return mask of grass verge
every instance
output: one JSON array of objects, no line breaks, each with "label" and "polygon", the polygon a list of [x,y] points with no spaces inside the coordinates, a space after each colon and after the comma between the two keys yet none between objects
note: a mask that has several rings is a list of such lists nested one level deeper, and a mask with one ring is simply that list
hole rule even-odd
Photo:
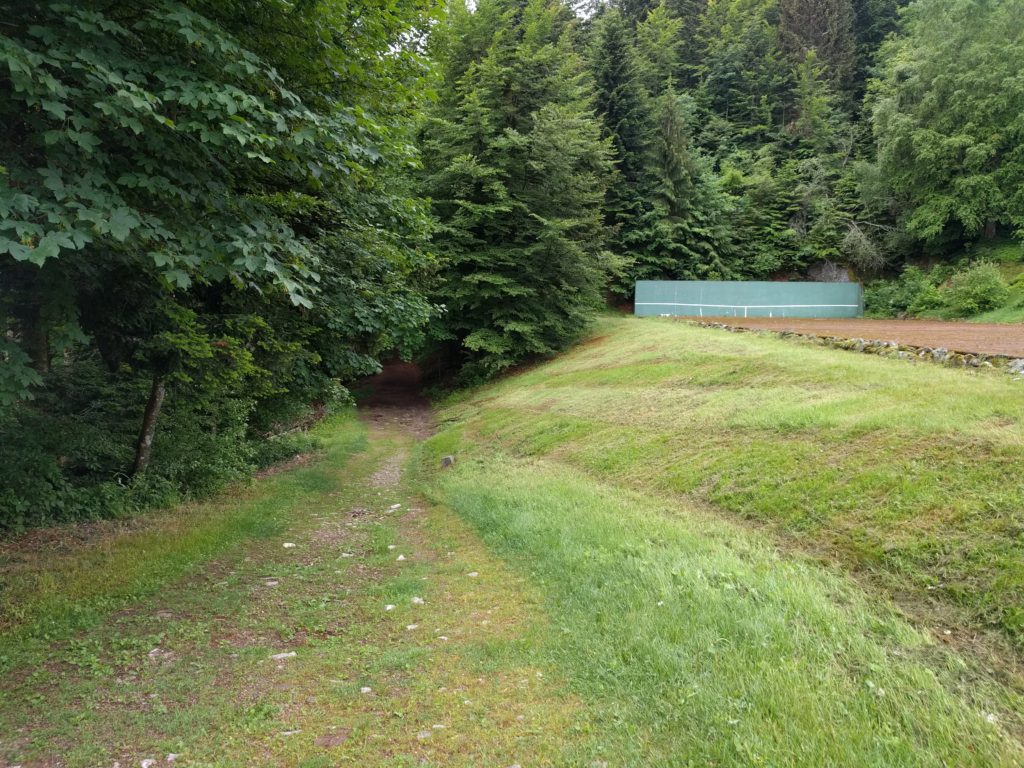
[{"label": "grass verge", "polygon": [[0,549],[0,571],[4,576],[0,595],[0,674],[15,662],[24,664],[30,647],[39,650],[94,625],[112,612],[156,593],[190,571],[248,541],[266,539],[283,531],[293,510],[306,496],[326,490],[331,482],[326,466],[343,463],[366,444],[365,428],[348,412],[332,418],[314,430],[322,451],[318,463],[301,471],[277,474],[257,484],[238,484],[211,500],[142,515],[130,520],[71,525],[37,530],[5,542]]}]

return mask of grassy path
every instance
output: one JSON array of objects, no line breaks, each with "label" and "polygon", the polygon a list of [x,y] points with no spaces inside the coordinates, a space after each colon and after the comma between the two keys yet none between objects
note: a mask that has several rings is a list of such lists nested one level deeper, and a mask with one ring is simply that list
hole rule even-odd
[{"label": "grassy path", "polygon": [[6,672],[0,711],[0,766],[138,766],[145,760],[191,766],[467,765],[554,764],[566,748],[576,703],[524,651],[537,629],[537,610],[524,579],[510,575],[450,513],[421,506],[399,475],[414,439],[401,414],[375,423],[366,439],[364,426],[346,419],[321,427],[327,454],[306,466],[267,479],[229,499],[138,523],[132,530],[89,531],[90,543],[66,542],[54,560],[46,551],[20,557],[5,551],[6,601],[22,608],[17,616],[7,610],[1,653]]}]

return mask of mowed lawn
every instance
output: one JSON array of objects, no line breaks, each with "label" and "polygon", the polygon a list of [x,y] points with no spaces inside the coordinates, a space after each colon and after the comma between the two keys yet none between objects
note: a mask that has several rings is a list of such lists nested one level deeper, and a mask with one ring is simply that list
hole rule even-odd
[{"label": "mowed lawn", "polygon": [[752,334],[735,334],[666,320],[603,319],[594,338],[566,355],[451,402],[441,414],[445,428],[425,445],[426,467],[445,454],[457,455],[456,467],[429,480],[433,497],[469,520],[487,544],[542,588],[552,632],[543,650],[586,702],[606,712],[609,765],[1020,765],[1023,548],[1024,384],[997,372],[954,370],[833,350]]}]

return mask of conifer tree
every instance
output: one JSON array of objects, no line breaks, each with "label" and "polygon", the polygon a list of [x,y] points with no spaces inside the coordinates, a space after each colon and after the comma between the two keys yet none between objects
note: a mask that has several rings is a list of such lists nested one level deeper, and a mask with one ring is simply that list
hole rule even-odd
[{"label": "conifer tree", "polygon": [[716,186],[709,168],[692,146],[688,121],[693,119],[693,100],[682,97],[669,85],[657,100],[655,132],[648,155],[647,173],[644,187],[653,204],[639,223],[631,243],[635,249],[635,263],[629,276],[633,279],[728,279],[736,274],[729,262],[731,253],[726,220],[727,201]]},{"label": "conifer tree", "polygon": [[[461,22],[477,34],[477,25],[500,18],[500,23],[463,74],[446,73],[453,90],[424,130],[425,184],[440,224],[434,242],[442,260],[437,298],[446,306],[444,331],[460,353],[464,377],[493,375],[528,358],[557,351],[579,336],[599,303],[609,262],[603,246],[601,207],[611,169],[611,150],[593,113],[592,95],[583,60],[571,47],[574,18],[565,6],[552,0],[483,0]],[[441,62],[447,69],[455,65],[452,60]]]},{"label": "conifer tree", "polygon": [[632,232],[639,220],[650,206],[643,193],[642,186],[652,125],[651,105],[641,77],[641,71],[632,41],[632,32],[622,13],[613,9],[602,15],[597,24],[592,55],[592,67],[595,83],[595,108],[602,121],[603,133],[611,142],[617,172],[609,185],[604,206],[605,223],[613,230],[611,246],[620,256],[628,253],[627,242],[633,239]]},{"label": "conifer tree", "polygon": [[653,8],[642,23],[637,26],[636,35],[636,43],[642,77],[649,93],[655,96],[660,95],[667,85],[677,86],[682,79],[681,64],[683,57],[683,46],[682,31],[684,27],[684,21],[671,13],[665,0]]},{"label": "conifer tree", "polygon": [[780,20],[780,37],[783,47],[797,66],[809,52],[814,51],[821,66],[824,75],[838,92],[850,93],[856,62],[856,42],[854,36],[854,11],[850,0],[779,0]]}]

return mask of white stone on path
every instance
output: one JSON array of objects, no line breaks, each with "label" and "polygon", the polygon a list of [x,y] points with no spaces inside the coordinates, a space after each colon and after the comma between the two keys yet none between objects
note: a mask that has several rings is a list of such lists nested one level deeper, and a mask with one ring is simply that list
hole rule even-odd
[{"label": "white stone on path", "polygon": [[364,686],[360,688],[360,692],[363,694],[368,694],[372,692],[372,688],[368,686]]},{"label": "white stone on path", "polygon": [[416,605],[420,605],[424,604],[424,602],[423,598],[416,596],[414,596],[411,600],[412,604]]},{"label": "white stone on path", "polygon": [[291,652],[284,652],[272,655],[270,658],[273,660],[281,660],[296,657],[297,653],[293,651]]},{"label": "white stone on path", "polygon": [[282,546],[287,549],[288,548],[295,548],[297,544],[290,542],[284,542]]},{"label": "white stone on path", "polygon": [[403,555],[399,555],[396,559],[396,561],[402,561],[406,560],[405,556]]},{"label": "white stone on path", "polygon": [[394,610],[396,606],[393,604],[386,604],[384,608],[385,611],[390,611]]},{"label": "white stone on path", "polygon": [[407,631],[411,631],[417,629],[419,625],[417,624],[411,624],[406,626]]},{"label": "white stone on path", "polygon": [[479,572],[474,571],[467,574],[469,578],[475,578],[479,576]]}]

